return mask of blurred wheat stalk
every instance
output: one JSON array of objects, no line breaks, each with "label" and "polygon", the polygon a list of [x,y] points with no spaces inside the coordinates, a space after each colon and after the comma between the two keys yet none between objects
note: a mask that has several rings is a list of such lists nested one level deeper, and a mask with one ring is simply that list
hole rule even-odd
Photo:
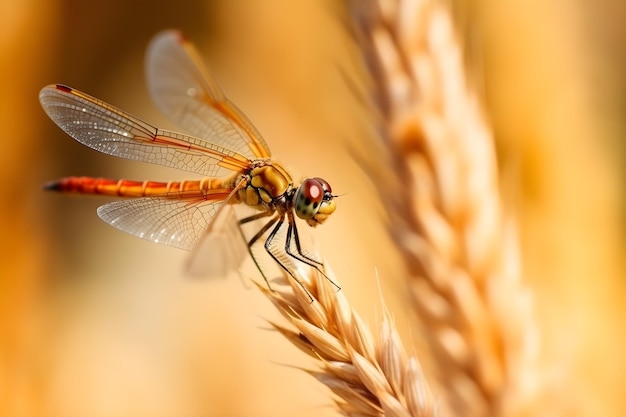
[{"label": "blurred wheat stalk", "polygon": [[380,121],[376,157],[386,159],[387,166],[380,166],[370,160],[366,162],[389,215],[389,229],[405,260],[408,271],[407,282],[415,309],[423,324],[447,407],[456,415],[470,416],[501,415],[512,416],[532,414],[540,381],[534,366],[537,343],[531,312],[531,296],[521,285],[515,229],[503,212],[499,193],[494,140],[483,116],[478,98],[467,85],[462,46],[455,33],[450,11],[444,2],[424,0],[348,1],[359,45],[370,76],[372,100]]},{"label": "blurred wheat stalk", "polygon": [[[369,90],[377,131],[370,150],[375,148],[376,162],[362,156],[389,214],[389,229],[406,262],[408,286],[413,306],[422,322],[437,373],[437,397],[444,415],[473,416],[518,416],[536,414],[538,393],[542,382],[535,367],[537,339],[532,317],[530,293],[521,286],[515,228],[502,211],[493,137],[481,111],[480,101],[467,84],[461,43],[455,35],[450,10],[443,2],[424,0],[348,0],[355,37],[368,73]],[[275,326],[294,343],[321,360],[323,371],[312,373],[344,400],[336,402],[347,415],[432,415],[437,413],[428,386],[414,358],[408,361],[388,315],[384,318],[378,342],[370,336],[341,293],[328,293],[320,279],[312,276],[303,281],[317,302],[312,303],[299,286],[292,283],[290,291],[265,292],[297,328],[297,332]]]}]

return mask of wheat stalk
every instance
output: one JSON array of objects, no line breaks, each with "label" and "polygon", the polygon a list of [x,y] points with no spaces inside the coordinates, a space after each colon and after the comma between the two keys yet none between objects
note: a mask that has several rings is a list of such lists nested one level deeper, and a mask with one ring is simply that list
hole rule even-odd
[{"label": "wheat stalk", "polygon": [[373,336],[360,317],[351,307],[344,293],[329,283],[328,279],[336,280],[333,274],[326,270],[327,278],[312,270],[292,268],[300,283],[288,274],[273,282],[271,290],[260,284],[259,288],[291,323],[293,329],[272,323],[273,327],[303,351],[319,360],[320,370],[308,372],[314,377],[333,391],[338,408],[347,416],[433,416],[437,414],[435,404],[416,358],[408,356],[396,331],[392,320],[386,309],[377,337]]},{"label": "wheat stalk", "polygon": [[539,380],[535,369],[536,337],[531,315],[530,294],[521,287],[515,231],[512,223],[505,220],[500,199],[493,137],[482,114],[479,100],[467,85],[461,45],[455,34],[450,11],[441,1],[417,0],[356,0],[348,2],[355,29],[354,33],[369,74],[371,98],[378,122],[376,139],[370,146],[377,149],[375,160],[362,156],[389,214],[389,230],[405,260],[408,272],[407,281],[414,307],[423,322],[445,400],[443,407],[460,416],[528,415],[533,412]]}]

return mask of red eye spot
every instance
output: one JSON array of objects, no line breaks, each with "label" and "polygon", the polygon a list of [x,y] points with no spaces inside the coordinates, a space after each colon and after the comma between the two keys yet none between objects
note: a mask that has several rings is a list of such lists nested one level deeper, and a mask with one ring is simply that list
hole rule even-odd
[{"label": "red eye spot", "polygon": [[324,192],[323,186],[315,179],[307,179],[302,183],[302,188],[304,192],[304,197],[308,200],[307,205],[311,203],[317,202],[321,202],[323,200]]},{"label": "red eye spot", "polygon": [[318,199],[322,194],[322,192],[321,187],[315,185],[311,185],[308,190],[308,194],[311,199],[314,200]]}]

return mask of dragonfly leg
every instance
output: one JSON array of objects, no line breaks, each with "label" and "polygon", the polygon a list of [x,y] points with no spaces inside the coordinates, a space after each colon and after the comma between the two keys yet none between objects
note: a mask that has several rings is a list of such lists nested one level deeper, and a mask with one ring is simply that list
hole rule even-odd
[{"label": "dragonfly leg", "polygon": [[274,212],[269,210],[267,210],[244,218],[239,220],[240,225],[248,223],[262,218],[271,216]]},{"label": "dragonfly leg", "polygon": [[[323,276],[339,291],[342,288],[326,275],[322,269],[323,263],[303,253],[294,217],[292,213],[287,213],[289,224],[285,244],[285,250],[288,255],[314,268]],[[291,243],[292,235],[296,244],[297,254],[291,251]]]},{"label": "dragonfly leg", "polygon": [[[278,215],[269,221],[247,242],[248,251],[254,262],[257,268],[261,274],[267,285],[270,290],[272,290],[268,279],[259,264],[257,260],[252,252],[252,245],[277,222],[281,218]],[[240,226],[248,222],[272,215],[273,213],[269,211],[259,213],[245,218],[240,220],[239,223]],[[241,233],[244,240],[246,239],[244,235],[241,227],[238,227]]]},{"label": "dragonfly leg", "polygon": [[[287,266],[284,265],[276,255],[272,252],[271,243],[282,226],[284,222],[284,214],[282,215],[278,215],[268,221],[247,243],[248,251],[258,269],[266,282],[269,289],[272,290],[271,286],[267,277],[263,271],[251,250],[252,246],[273,226],[274,226],[273,230],[271,231],[264,244],[264,247],[266,251],[279,266],[293,277],[307,293],[311,301],[312,302],[314,300],[302,283]],[[266,217],[270,216],[274,213],[270,211],[266,211],[264,212],[258,213],[239,220],[239,225],[240,225]],[[240,226],[240,229],[243,237],[243,231]],[[292,255],[296,260],[298,258]]]},{"label": "dragonfly leg", "polygon": [[269,235],[265,242],[264,247],[267,252],[274,260],[277,264],[294,278],[302,288],[308,295],[311,302],[315,301],[312,296],[306,288],[301,280],[296,277],[292,270],[291,270],[286,266],[280,260],[273,252],[271,246],[273,240],[278,232],[282,226],[284,222],[284,214],[279,217],[277,216],[278,221],[276,225]]}]

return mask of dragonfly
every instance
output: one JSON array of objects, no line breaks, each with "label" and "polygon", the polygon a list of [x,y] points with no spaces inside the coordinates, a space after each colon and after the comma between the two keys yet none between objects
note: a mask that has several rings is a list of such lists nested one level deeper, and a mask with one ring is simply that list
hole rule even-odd
[{"label": "dragonfly", "polygon": [[[200,179],[167,182],[146,180],[142,181],[70,176],[44,184],[45,189],[61,192],[122,197],[97,208],[97,213],[102,220],[122,231],[150,241],[191,251],[198,248],[202,240],[209,241],[218,228],[215,224],[220,216],[237,227],[250,255],[269,287],[269,282],[251,248],[265,236],[264,248],[277,264],[297,280],[288,261],[296,260],[314,268],[328,279],[322,270],[322,262],[302,248],[296,222],[296,217],[315,227],[323,223],[337,209],[330,183],[319,177],[306,178],[298,184],[284,166],[272,159],[270,149],[261,134],[239,108],[228,99],[192,44],[178,31],[170,30],[158,34],[149,45],[146,58],[146,76],[152,98],[162,112],[190,134],[183,134],[157,128],[113,106],[70,87],[60,84],[45,86],[38,96],[45,113],[67,134],[80,143],[108,155],[173,168],[200,175]],[[229,208],[247,206],[252,213],[238,219]],[[250,239],[242,231],[243,224],[261,224]],[[277,242],[276,236],[285,237],[282,248]],[[210,252],[220,247],[208,247]],[[218,240],[218,246],[226,243]]]}]

